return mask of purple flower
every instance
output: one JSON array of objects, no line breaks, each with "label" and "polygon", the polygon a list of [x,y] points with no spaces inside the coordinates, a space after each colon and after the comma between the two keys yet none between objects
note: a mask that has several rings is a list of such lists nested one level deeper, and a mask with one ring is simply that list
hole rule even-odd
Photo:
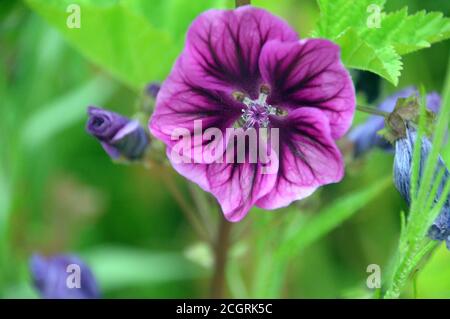
[{"label": "purple flower", "polygon": [[35,287],[39,292],[42,298],[49,299],[93,299],[100,298],[99,290],[95,279],[91,271],[84,262],[77,257],[72,255],[57,255],[50,257],[46,257],[36,254],[30,258],[30,268]]},{"label": "purple flower", "polygon": [[99,108],[90,106],[88,109],[88,113],[89,117],[86,128],[86,131],[98,139],[105,150],[113,159],[117,159],[122,156],[129,160],[133,160],[140,159],[144,154],[149,143],[149,139],[143,127],[137,121],[129,119],[119,114]]},{"label": "purple flower", "polygon": [[[253,205],[266,209],[275,209],[310,195],[321,185],[337,182],[342,179],[344,170],[342,156],[334,141],[346,133],[353,119],[355,104],[354,88],[349,74],[341,63],[339,47],[328,40],[318,39],[300,40],[287,23],[264,10],[246,6],[232,10],[209,10],[202,14],[193,22],[188,31],[185,47],[159,92],[155,111],[149,123],[151,133],[166,144],[168,157],[177,171],[215,196],[220,204],[226,218],[230,221],[240,221]],[[259,143],[257,149],[271,153],[271,173],[264,172],[265,164],[260,159],[255,162],[248,160],[237,163],[224,155],[225,150],[234,150],[235,139],[230,137],[226,132],[229,128],[239,128],[237,136],[250,135],[252,128],[259,137],[266,128],[271,130],[267,143]],[[225,133],[225,144],[221,151],[214,155],[217,161],[209,163],[205,160],[193,163],[179,163],[174,157],[173,152],[179,141],[173,138],[174,131],[183,132],[184,136],[194,139],[190,146],[190,155],[204,157],[206,149],[220,145],[215,139],[202,136],[196,140],[195,121],[201,121],[203,133],[210,131]],[[268,140],[275,140],[272,129],[278,129],[279,145],[275,148]],[[244,155],[251,157],[253,149],[249,147]]]},{"label": "purple flower", "polygon": [[[384,128],[384,117],[372,115],[368,118],[366,122],[353,128],[348,135],[349,140],[354,144],[354,157],[357,158],[361,156],[375,147],[378,147],[387,151],[393,151],[393,148],[391,144],[377,134],[378,131]],[[413,87],[407,87],[386,98],[377,108],[386,112],[392,112],[394,109],[398,98],[406,98],[414,94],[418,95],[417,89]],[[440,96],[435,91],[427,95],[427,108],[438,114],[441,102]]]},{"label": "purple flower", "polygon": [[[406,137],[396,141],[395,146],[394,173],[394,182],[396,187],[409,206],[411,203],[411,198],[410,191],[411,187],[412,161],[415,143],[417,139],[417,132],[408,127]],[[450,249],[450,198],[447,199],[440,213],[428,231],[428,235],[431,239],[441,241],[446,239],[447,248]],[[438,202],[442,195],[444,188],[450,177],[449,171],[440,155],[435,170],[435,179],[440,171],[444,170],[444,175],[434,199],[434,205]],[[421,179],[428,155],[431,151],[432,145],[428,137],[422,137],[420,162],[419,169],[419,183]]]}]

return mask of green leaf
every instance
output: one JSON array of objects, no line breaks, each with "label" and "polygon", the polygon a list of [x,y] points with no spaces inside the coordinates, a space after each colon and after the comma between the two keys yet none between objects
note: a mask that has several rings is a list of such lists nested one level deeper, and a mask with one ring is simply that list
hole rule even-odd
[{"label": "green leaf", "polygon": [[[272,298],[279,297],[285,276],[286,271],[290,260],[310,245],[341,225],[384,191],[392,184],[391,177],[388,177],[365,189],[359,191],[353,192],[330,204],[312,217],[300,219],[300,226],[295,228],[295,232],[291,229],[284,238],[279,239],[273,251],[267,249],[267,242],[263,248],[260,264],[254,272],[255,275],[254,280],[253,297],[264,298]],[[271,241],[271,237],[268,233],[265,237],[266,241]]]},{"label": "green leaf", "polygon": [[146,19],[128,9],[120,1],[102,1],[98,2],[90,1],[83,1],[80,5],[80,14],[81,28],[68,28],[66,23],[69,15],[66,11],[68,6],[74,1],[66,0],[61,1],[51,0],[28,0],[29,5],[60,31],[69,42],[90,60],[104,68],[117,78],[133,88],[140,89],[149,81],[163,79],[176,55],[173,42],[167,32],[158,30],[148,23]]},{"label": "green leaf", "polygon": [[91,268],[100,285],[102,291],[114,290],[120,288],[146,285],[172,281],[192,279],[201,277],[202,275],[198,268],[181,255],[176,253],[168,252],[160,252],[119,247],[111,246],[106,246],[97,248],[81,254]]},{"label": "green leaf", "polygon": [[[341,45],[343,62],[347,67],[371,71],[385,78],[397,86],[402,64],[400,56],[429,46],[433,43],[450,38],[450,19],[443,17],[442,13],[421,11],[409,16],[406,8],[389,14],[381,13],[386,0],[318,0],[321,13],[319,22],[313,34],[314,37],[327,38]],[[370,9],[377,5],[380,10],[380,28],[370,27],[369,20],[376,14]]]},{"label": "green leaf", "polygon": [[322,209],[312,218],[305,222],[298,231],[285,239],[281,244],[277,254],[286,258],[299,251],[305,248],[331,231],[336,228],[348,219],[383,192],[392,182],[391,177],[383,179],[377,183],[365,189],[351,193],[347,196],[345,196]]},{"label": "green leaf", "polygon": [[372,47],[364,38],[358,35],[354,29],[349,29],[335,41],[341,46],[341,56],[343,62],[347,67],[357,69],[374,72],[396,85],[401,74],[402,66],[401,57],[396,52],[392,46],[388,46],[381,48]]},{"label": "green leaf", "polygon": [[360,0],[356,1],[350,0],[317,0],[320,10],[320,18],[316,28],[313,32],[313,36],[327,38],[332,40],[336,39],[350,28],[352,28],[358,31],[365,28],[368,16],[367,9],[370,5],[378,5],[382,9],[386,0]]},{"label": "green leaf", "polygon": [[66,11],[72,0],[27,0],[29,5],[62,33],[67,40],[87,58],[108,71],[114,76],[132,88],[140,90],[149,82],[163,80],[168,73],[176,57],[182,49],[185,34],[188,26],[199,13],[208,8],[225,6],[225,0],[215,0],[188,2],[179,0],[173,1],[154,0],[150,1],[138,0],[87,0],[79,1],[81,28],[68,28],[66,22],[71,13]]},{"label": "green leaf", "polygon": [[391,42],[398,54],[403,55],[425,48],[430,47],[432,43],[438,42],[450,38],[450,18],[444,18],[442,13],[438,12],[432,12],[428,13],[424,11],[417,12],[413,15],[408,16],[407,8],[386,16],[382,22],[382,28],[388,28],[383,35],[386,42]]},{"label": "green leaf", "polygon": [[178,45],[180,40],[183,41],[187,30],[192,21],[202,12],[214,8],[232,8],[232,1],[228,0],[204,0],[200,1],[170,0],[171,1],[164,0],[122,0],[122,2],[126,7],[131,9],[137,14],[144,16],[148,21],[151,24],[158,28],[167,31],[176,41]]}]

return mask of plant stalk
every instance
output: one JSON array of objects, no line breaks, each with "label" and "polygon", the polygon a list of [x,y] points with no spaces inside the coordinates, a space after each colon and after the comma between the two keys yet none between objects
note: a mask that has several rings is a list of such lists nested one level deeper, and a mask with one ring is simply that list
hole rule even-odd
[{"label": "plant stalk", "polygon": [[220,219],[219,229],[218,233],[217,240],[214,246],[214,271],[212,280],[211,285],[211,298],[218,299],[223,298],[225,293],[226,271],[226,267],[229,249],[230,247],[230,236],[232,227],[232,223],[227,221],[222,215]]},{"label": "plant stalk", "polygon": [[357,105],[356,108],[359,112],[360,111],[374,115],[385,117],[386,117],[391,113],[383,111],[372,107],[363,106],[361,105]]},{"label": "plant stalk", "polygon": [[168,168],[161,166],[155,168],[155,170],[173,197],[180,207],[182,212],[185,216],[188,221],[200,237],[203,240],[210,243],[213,241],[205,229],[206,226],[200,221],[191,205],[185,200],[185,196],[181,193],[173,179],[171,171]]}]

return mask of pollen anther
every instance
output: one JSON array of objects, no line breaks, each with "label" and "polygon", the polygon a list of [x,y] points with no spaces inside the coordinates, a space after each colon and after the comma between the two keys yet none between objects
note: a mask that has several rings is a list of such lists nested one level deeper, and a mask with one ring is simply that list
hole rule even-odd
[{"label": "pollen anther", "polygon": [[270,115],[277,115],[277,108],[267,104],[267,100],[269,91],[268,87],[264,86],[261,87],[260,93],[257,99],[253,100],[247,96],[243,93],[238,91],[233,93],[234,99],[244,104],[246,107],[242,109],[242,113],[241,118],[243,121],[243,127],[246,129],[253,127],[264,128],[269,126],[270,122]]}]

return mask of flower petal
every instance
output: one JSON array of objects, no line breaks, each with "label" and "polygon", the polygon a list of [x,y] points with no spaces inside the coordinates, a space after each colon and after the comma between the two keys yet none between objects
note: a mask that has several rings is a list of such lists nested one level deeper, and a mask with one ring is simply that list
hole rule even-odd
[{"label": "flower petal", "polygon": [[314,108],[300,108],[290,113],[286,119],[281,120],[279,124],[280,130],[279,161],[277,180],[273,189],[256,203],[260,208],[273,209],[289,205],[292,202],[306,197],[313,193],[319,186],[340,181],[343,177],[344,167],[342,156],[331,135],[330,129],[327,118],[323,116],[323,112]]},{"label": "flower petal", "polygon": [[[278,166],[277,157],[273,158],[272,167],[269,172],[266,165],[259,163],[252,163],[248,160],[249,148],[245,149],[246,154],[244,163],[227,161],[227,157],[232,158],[236,158],[236,153],[229,153],[231,142],[228,145],[227,152],[224,152],[221,162],[216,162],[208,164],[196,163],[181,163],[174,158],[172,153],[168,150],[167,154],[172,165],[178,173],[199,185],[202,189],[211,193],[215,196],[221,206],[223,212],[226,219],[232,222],[237,222],[243,219],[254,204],[262,197],[269,193],[273,188],[277,177],[276,173]],[[258,155],[258,150],[252,149],[253,153]],[[265,147],[262,142],[258,147]],[[233,139],[227,138],[227,141],[234,141]],[[237,150],[236,143],[234,150]],[[232,157],[227,154],[234,154]],[[245,134],[243,130],[240,134]]]},{"label": "flower petal", "polygon": [[[231,96],[226,95],[219,91],[206,89],[190,81],[185,75],[184,61],[180,58],[176,63],[170,75],[163,84],[158,94],[155,110],[150,120],[149,125],[150,132],[156,137],[164,142],[169,148],[173,148],[178,142],[181,137],[179,136],[184,136],[192,141],[191,145],[193,154],[201,154],[203,147],[208,145],[212,141],[193,138],[199,136],[208,128],[216,128],[225,131],[226,127],[231,127],[236,120],[241,116],[241,108]],[[195,132],[196,123],[201,123],[201,131]]]},{"label": "flower petal", "polygon": [[310,39],[301,41],[286,43],[278,41],[272,41],[266,44],[262,51],[259,63],[263,79],[271,86],[270,104],[292,110],[304,107],[313,107],[319,109],[328,117],[331,128],[331,136],[335,139],[342,137],[347,131],[351,125],[355,109],[355,98],[354,87],[350,75],[340,61],[340,51],[338,46],[327,40],[319,39]]},{"label": "flower petal", "polygon": [[223,213],[227,219],[232,222],[237,222],[243,219],[254,204],[262,197],[273,189],[276,178],[276,174],[262,174],[262,168],[260,164],[252,164],[248,163],[238,164],[212,164],[207,167],[207,173],[212,193],[218,200],[222,208]]},{"label": "flower petal", "polygon": [[258,64],[260,54],[264,44],[268,41],[276,39],[282,41],[298,41],[298,36],[286,22],[264,10],[248,6],[243,6],[233,10],[209,10],[199,16],[192,24],[188,32],[186,46],[183,56],[188,60],[189,70],[188,74],[204,87],[222,90],[229,94],[234,90],[242,91],[254,97],[257,93],[260,83],[260,74]]}]

